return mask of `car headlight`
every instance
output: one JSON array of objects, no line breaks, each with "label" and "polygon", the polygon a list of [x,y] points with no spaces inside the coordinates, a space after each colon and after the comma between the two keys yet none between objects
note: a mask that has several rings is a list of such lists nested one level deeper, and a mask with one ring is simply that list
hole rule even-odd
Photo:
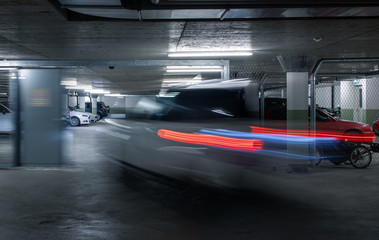
[{"label": "car headlight", "polygon": [[82,115],[82,117],[88,117],[88,115]]}]

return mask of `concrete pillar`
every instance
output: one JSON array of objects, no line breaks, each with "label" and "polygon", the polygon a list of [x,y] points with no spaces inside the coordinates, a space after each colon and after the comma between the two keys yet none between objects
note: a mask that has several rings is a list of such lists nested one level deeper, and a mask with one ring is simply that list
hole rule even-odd
[{"label": "concrete pillar", "polygon": [[79,96],[79,105],[80,111],[85,111],[85,96]]},{"label": "concrete pillar", "polygon": [[21,165],[28,166],[55,166],[61,164],[61,148],[62,142],[61,137],[62,135],[61,130],[62,124],[60,120],[62,108],[61,99],[62,93],[60,86],[61,74],[59,69],[23,69],[19,71],[21,96],[22,116],[23,121],[22,128],[22,142]]},{"label": "concrete pillar", "polygon": [[97,97],[99,96],[95,95],[91,95],[92,105],[92,112],[93,114],[97,114]]},{"label": "concrete pillar", "polygon": [[68,100],[69,98],[68,104],[69,106],[73,107],[77,105],[77,99],[75,95],[68,95]]},{"label": "concrete pillar", "polygon": [[287,75],[287,129],[308,129],[308,72],[288,72]]},{"label": "concrete pillar", "polygon": [[[278,60],[280,63],[287,76],[287,129],[292,130],[309,129],[308,114],[308,73],[314,64],[317,58],[314,56],[299,56],[285,55],[283,56],[278,56]],[[287,145],[289,172],[298,171],[307,171],[307,166],[312,163],[310,156],[313,148],[311,145],[288,142]],[[290,157],[290,156],[299,156],[299,158]]]}]

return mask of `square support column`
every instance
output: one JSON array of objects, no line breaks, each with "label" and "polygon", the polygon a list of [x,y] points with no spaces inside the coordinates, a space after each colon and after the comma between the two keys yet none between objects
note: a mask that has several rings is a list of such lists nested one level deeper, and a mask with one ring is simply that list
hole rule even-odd
[{"label": "square support column", "polygon": [[22,139],[21,165],[26,166],[56,166],[62,163],[61,153],[62,135],[62,122],[60,121],[62,109],[61,99],[62,93],[60,86],[61,73],[59,69],[24,69],[19,71],[21,98]]},{"label": "square support column", "polygon": [[288,72],[287,75],[287,129],[308,129],[308,72]]}]

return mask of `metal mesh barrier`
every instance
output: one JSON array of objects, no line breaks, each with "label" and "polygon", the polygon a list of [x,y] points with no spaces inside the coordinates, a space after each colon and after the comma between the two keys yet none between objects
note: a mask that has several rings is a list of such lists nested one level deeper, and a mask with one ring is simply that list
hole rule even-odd
[{"label": "metal mesh barrier", "polygon": [[[348,134],[357,134],[357,136],[366,135],[371,128],[375,127],[375,123],[378,119],[379,109],[379,76],[372,74],[366,74],[359,73],[355,74],[344,74],[324,75],[320,74],[315,89],[315,96],[317,109],[316,116],[316,131],[327,131]],[[347,166],[351,165],[349,161],[344,162],[338,161],[333,162],[328,159],[320,163],[321,166],[334,166],[336,165]],[[379,164],[379,155],[374,151],[372,151],[372,160],[371,165],[375,165]],[[331,158],[342,150],[351,151],[351,149],[335,149],[337,153],[331,154]],[[365,146],[372,150],[370,144]],[[374,142],[378,142],[378,137],[377,135]],[[356,142],[361,142],[358,138]],[[349,155],[345,160],[349,160]]]},{"label": "metal mesh barrier", "polygon": [[[378,63],[342,63],[324,64],[317,76],[315,89],[316,109],[316,133],[328,134],[333,138],[338,139],[338,144],[318,146],[319,150],[317,154],[322,159],[315,162],[318,167],[352,167],[351,160],[355,151],[366,151],[370,154],[372,159],[369,165],[374,166],[379,164],[379,156],[377,146],[367,142],[367,135],[372,137],[372,129],[379,135],[379,84]],[[287,118],[287,76],[276,60],[255,65],[243,64],[231,67],[230,71],[231,79],[240,78],[250,78],[257,82],[259,90],[246,89],[246,95],[259,93],[260,97],[259,110],[260,126],[276,129],[288,129],[286,124]],[[283,161],[273,158],[271,164],[275,169],[286,166]],[[250,100],[245,102],[247,109],[257,107]],[[379,143],[379,136],[375,134],[374,143]],[[310,88],[308,94],[308,104],[310,104]],[[350,136],[344,141],[340,136]],[[311,114],[308,109],[308,116]],[[309,125],[304,128],[308,129]]]}]

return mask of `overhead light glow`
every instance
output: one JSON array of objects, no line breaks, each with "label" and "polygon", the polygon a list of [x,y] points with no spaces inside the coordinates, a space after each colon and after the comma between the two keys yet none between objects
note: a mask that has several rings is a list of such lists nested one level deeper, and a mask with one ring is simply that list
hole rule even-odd
[{"label": "overhead light glow", "polygon": [[92,86],[88,85],[78,85],[74,86],[66,86],[65,89],[78,90],[88,90],[92,89]]},{"label": "overhead light glow", "polygon": [[61,81],[60,85],[65,86],[76,86],[77,84],[77,82],[76,81],[72,81],[68,80],[70,81]]},{"label": "overhead light glow", "polygon": [[193,68],[198,69],[220,69],[223,67],[221,66],[207,66],[204,65],[200,66],[166,66],[166,69],[195,69]]},{"label": "overhead light glow", "polygon": [[232,56],[252,56],[254,52],[250,51],[208,51],[194,52],[190,51],[186,51],[184,52],[174,52],[168,53],[168,57],[221,57]]},{"label": "overhead light glow", "polygon": [[222,66],[167,66],[166,68],[166,72],[171,73],[191,73],[208,72],[219,72],[223,71],[223,70]]},{"label": "overhead light glow", "polygon": [[104,94],[104,96],[113,97],[126,97],[126,95],[118,94]]},{"label": "overhead light glow", "polygon": [[62,80],[61,81],[60,85],[67,86],[76,86],[77,84],[77,79],[72,77],[68,77],[70,78],[65,78]]},{"label": "overhead light glow", "polygon": [[87,89],[89,90],[84,90],[87,92],[99,94],[110,94],[110,92],[109,91],[105,91],[102,89]]},{"label": "overhead light glow", "polygon": [[13,70],[17,70],[17,68],[14,68],[10,67],[12,68],[6,67],[4,68],[0,68],[0,70],[8,70],[9,71]]}]

